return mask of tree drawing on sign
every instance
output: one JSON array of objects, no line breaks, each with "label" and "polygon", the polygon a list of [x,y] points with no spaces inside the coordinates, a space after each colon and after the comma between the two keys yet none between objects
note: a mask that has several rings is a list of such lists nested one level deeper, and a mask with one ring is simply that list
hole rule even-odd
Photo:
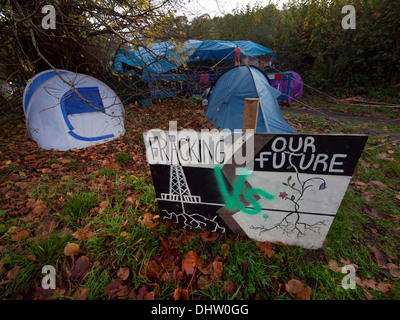
[{"label": "tree drawing on sign", "polygon": [[291,156],[296,154],[290,154],[289,161],[292,167],[295,169],[297,182],[292,180],[294,180],[291,174],[283,184],[285,187],[290,189],[289,194],[285,191],[279,193],[279,197],[283,200],[292,202],[293,206],[293,210],[291,210],[285,215],[281,221],[270,227],[262,226],[251,226],[250,229],[254,230],[258,230],[260,235],[263,233],[270,231],[274,229],[279,229],[288,236],[296,235],[298,238],[306,236],[309,232],[320,233],[320,231],[322,226],[327,226],[327,220],[318,221],[314,223],[306,223],[301,221],[300,203],[304,198],[307,191],[313,189],[317,189],[318,192],[327,189],[327,185],[325,179],[318,177],[309,178],[303,181],[301,179],[298,170],[291,160]]}]

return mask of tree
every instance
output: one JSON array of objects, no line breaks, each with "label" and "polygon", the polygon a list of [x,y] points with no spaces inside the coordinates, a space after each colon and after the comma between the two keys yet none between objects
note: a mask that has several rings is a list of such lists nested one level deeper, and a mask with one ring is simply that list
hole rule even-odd
[{"label": "tree", "polygon": [[[0,67],[0,83],[10,83],[15,91],[1,96],[0,117],[4,117],[13,111],[23,110],[20,105],[22,91],[27,81],[40,71],[59,68],[91,75],[100,78],[110,76],[111,70],[107,68],[116,50],[126,47],[146,47],[162,35],[166,34],[165,30],[175,29],[177,23],[174,18],[175,12],[179,6],[179,0],[143,0],[139,1],[125,0],[86,0],[68,1],[52,0],[48,1],[38,0],[22,1],[12,0],[3,0],[0,5],[0,27],[2,31],[0,41],[0,53],[2,60]],[[46,4],[55,8],[56,20],[56,29],[43,29],[42,22],[47,13],[42,13],[42,9]]]}]

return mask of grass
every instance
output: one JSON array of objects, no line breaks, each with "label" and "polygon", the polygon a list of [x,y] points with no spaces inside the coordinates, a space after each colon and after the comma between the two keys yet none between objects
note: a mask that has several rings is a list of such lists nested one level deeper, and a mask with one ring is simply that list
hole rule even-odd
[{"label": "grass", "polygon": [[66,202],[63,208],[63,213],[68,217],[74,220],[82,218],[93,208],[94,208],[98,201],[97,195],[91,192],[83,192],[78,194],[66,195]]},{"label": "grass", "polygon": [[[309,250],[277,244],[273,246],[274,254],[269,258],[259,250],[257,241],[225,234],[205,242],[200,231],[179,230],[157,218],[158,210],[150,173],[140,157],[142,150],[142,128],[167,126],[168,120],[175,119],[171,110],[159,116],[164,122],[157,122],[156,109],[152,110],[142,110],[136,124],[127,127],[128,135],[122,139],[127,149],[120,147],[117,140],[96,147],[96,152],[83,150],[58,154],[52,151],[34,152],[37,146],[27,147],[35,157],[36,166],[24,160],[25,154],[6,154],[6,145],[19,136],[26,140],[24,133],[13,135],[6,131],[0,150],[10,162],[1,169],[0,196],[0,298],[30,298],[40,285],[42,265],[50,264],[56,268],[62,287],[56,292],[49,292],[47,298],[73,299],[80,288],[87,288],[89,300],[105,300],[105,290],[112,281],[119,281],[128,289],[125,299],[132,290],[136,292],[145,285],[147,292],[154,292],[155,299],[173,299],[176,288],[188,290],[190,299],[271,299],[282,300],[293,299],[285,290],[285,283],[296,278],[311,288],[311,299],[319,300],[336,299],[357,300],[371,298],[400,300],[399,278],[393,278],[378,265],[371,248],[377,247],[389,263],[399,264],[399,249],[398,222],[388,219],[372,219],[361,208],[367,206],[387,215],[399,216],[399,201],[395,198],[400,192],[400,146],[392,141],[397,138],[399,127],[370,123],[365,124],[353,121],[332,122],[323,118],[284,112],[284,116],[302,133],[368,133],[370,137],[352,178],[366,184],[366,191],[373,191],[376,195],[368,201],[362,197],[362,190],[355,188],[348,189],[327,237],[326,244],[319,250]],[[341,281],[345,275],[329,268],[329,260],[334,260],[343,267],[345,259],[358,266],[356,276],[363,280],[372,280],[378,283],[391,283],[390,295],[370,288],[342,289]],[[193,275],[182,274],[182,259],[189,251],[195,251],[208,266],[217,261],[222,263],[223,271],[220,278],[202,274],[197,267]],[[80,256],[86,256],[90,261],[90,271],[77,283],[71,283],[67,276]],[[171,268],[160,251],[162,238],[177,246],[178,253],[173,257]],[[63,254],[67,242],[79,243],[79,251],[73,260]],[[187,114],[200,114],[178,106],[174,112],[181,113],[180,119],[192,121],[190,125],[196,128],[196,122]],[[28,231],[27,236],[18,241],[13,240],[12,226]],[[372,180],[380,181],[389,187],[383,190],[373,189],[367,184]],[[129,268],[130,274],[126,280],[121,280],[118,275],[120,268]],[[90,236],[77,238],[76,232],[83,229],[90,230]],[[142,220],[149,214],[155,227],[149,228]],[[10,273],[17,265],[20,273],[10,282]],[[15,186],[15,181],[28,181],[26,189]],[[39,202],[45,203],[45,209],[32,214]],[[54,229],[45,234],[49,221],[56,222]],[[224,258],[221,247],[229,244],[229,250]],[[155,115],[150,120],[146,113]],[[9,192],[15,192],[12,199]]]}]

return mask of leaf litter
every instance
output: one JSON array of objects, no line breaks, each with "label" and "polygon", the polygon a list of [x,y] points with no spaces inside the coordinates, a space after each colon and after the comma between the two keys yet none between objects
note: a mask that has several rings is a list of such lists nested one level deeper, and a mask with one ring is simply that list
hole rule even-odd
[{"label": "leaf litter", "polygon": [[[174,230],[173,226],[160,220],[154,207],[140,200],[138,191],[124,180],[142,178],[151,184],[142,138],[143,130],[157,127],[168,128],[168,120],[178,120],[178,126],[198,130],[213,127],[204,120],[204,109],[188,109],[186,105],[164,104],[161,111],[159,105],[140,107],[132,106],[128,114],[153,114],[153,117],[130,117],[126,123],[127,135],[104,144],[63,152],[52,150],[41,150],[30,140],[23,125],[19,125],[14,133],[6,128],[0,141],[0,152],[5,160],[0,161],[0,172],[5,178],[0,184],[0,195],[2,203],[0,222],[4,224],[8,219],[20,219],[19,223],[9,227],[0,242],[0,294],[7,298],[53,299],[59,297],[77,300],[87,300],[93,292],[90,283],[94,271],[106,277],[107,281],[101,287],[100,297],[107,299],[153,300],[161,297],[178,300],[198,299],[212,287],[219,286],[227,297],[242,298],[246,288],[227,274],[231,271],[235,249],[232,243],[239,241],[249,241],[207,231]],[[31,265],[16,264],[12,266],[3,257],[8,254],[8,246],[20,250],[36,237],[49,238],[54,234],[68,237],[69,241],[60,249],[61,257],[57,263],[57,290],[44,291],[39,285],[41,277],[32,278],[31,284],[13,293],[9,290],[12,283]],[[269,294],[286,295],[299,300],[310,300],[313,290],[303,281],[290,273],[282,273],[282,277],[267,277],[269,285],[262,288]],[[361,208],[370,218],[381,220],[390,219],[397,224],[399,217],[378,211],[370,203],[379,192],[387,190],[390,186],[375,179],[366,183],[355,180],[351,184],[367,202]],[[89,217],[65,218],[62,212],[68,196],[94,190],[99,194],[98,203],[87,213]],[[138,216],[121,220],[117,234],[104,232],[90,221],[97,216],[106,215],[111,211],[115,219],[133,210],[142,213]],[[281,243],[259,242],[255,245],[260,259],[280,264],[284,267],[288,262],[274,255],[289,249]],[[387,259],[377,246],[370,246],[371,254],[382,272],[394,281],[399,277],[400,272],[394,258]],[[391,296],[394,284],[380,279],[357,278],[357,285],[363,289],[367,299],[374,298],[368,289]],[[132,239],[131,232],[136,223],[148,230],[159,245],[158,250],[149,255],[140,250],[135,251],[145,239]],[[134,262],[126,260],[117,263],[116,257],[107,254],[117,241],[117,236],[121,236],[135,253]],[[252,275],[254,262],[246,258],[237,261],[237,274],[244,279]],[[94,257],[88,244],[93,244],[100,240],[105,256]],[[336,273],[341,273],[342,266],[330,259],[327,268]],[[130,154],[129,166],[116,160],[117,153]],[[361,165],[365,168],[381,168],[380,164],[369,162],[362,159]],[[393,154],[382,152],[376,157],[383,160],[392,160]],[[162,292],[168,282],[175,286],[166,297]],[[34,264],[36,257],[25,250],[23,254]],[[339,263],[358,266],[341,258]],[[252,294],[253,299],[262,299],[262,294]],[[393,198],[400,203],[400,192]],[[218,250],[212,250],[214,243],[218,243]],[[298,122],[299,128],[308,126]],[[124,199],[116,200],[123,193]],[[13,243],[6,243],[7,236]],[[13,153],[8,151],[15,146]],[[5,138],[11,142],[4,143]]]}]

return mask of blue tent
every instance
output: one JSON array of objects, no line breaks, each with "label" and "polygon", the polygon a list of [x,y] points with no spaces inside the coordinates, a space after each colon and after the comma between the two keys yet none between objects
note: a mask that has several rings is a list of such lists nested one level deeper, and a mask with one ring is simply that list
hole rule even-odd
[{"label": "blue tent", "polygon": [[246,98],[259,98],[260,101],[256,132],[285,133],[293,133],[296,131],[284,120],[276,98],[282,94],[272,87],[264,73],[257,68],[249,66],[234,67],[220,77],[210,92],[208,106],[206,117],[211,122],[215,120],[214,128],[219,128],[232,130],[237,129],[242,130],[244,102]]},{"label": "blue tent", "polygon": [[142,47],[137,50],[119,50],[114,57],[114,69],[123,73],[123,63],[129,66],[133,67],[152,73],[163,73],[173,69],[177,66],[181,65],[185,62],[193,62],[211,60],[234,59],[234,51],[238,46],[244,56],[255,57],[262,55],[271,53],[272,50],[250,41],[227,41],[211,40],[205,41],[193,40],[189,40],[180,45],[168,42],[155,43],[146,48]]}]

